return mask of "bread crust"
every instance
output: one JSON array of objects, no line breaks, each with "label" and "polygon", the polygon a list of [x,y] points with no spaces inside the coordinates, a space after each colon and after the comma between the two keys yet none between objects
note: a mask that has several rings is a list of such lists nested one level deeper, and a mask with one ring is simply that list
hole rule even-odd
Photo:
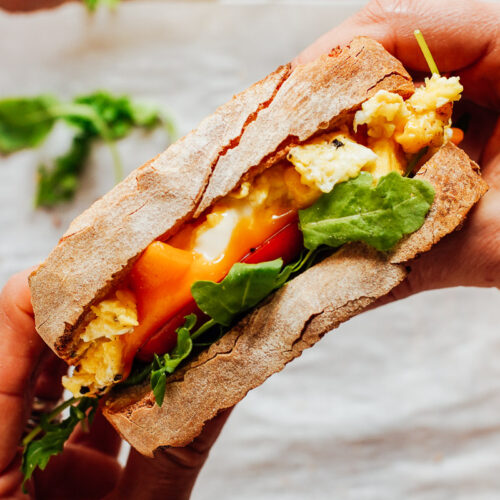
[{"label": "bread crust", "polygon": [[419,254],[427,251],[444,236],[461,226],[469,209],[488,191],[488,185],[482,178],[480,174],[480,167],[468,157],[466,153],[452,143],[447,143],[423,165],[415,177],[429,181],[435,187],[435,200],[426,218],[425,224],[417,231],[408,236],[398,243],[388,257],[391,263],[401,263],[416,258]]},{"label": "bread crust", "polygon": [[61,357],[73,363],[75,343],[80,330],[91,318],[90,306],[103,298],[126,273],[139,254],[153,241],[171,234],[186,220],[201,213],[215,201],[235,188],[245,174],[265,168],[285,155],[290,146],[306,140],[319,131],[327,129],[345,118],[381,88],[407,97],[414,91],[411,79],[399,61],[386,52],[380,44],[367,38],[356,38],[348,46],[321,57],[310,64],[291,69],[290,65],[283,66],[218,109],[201,123],[198,128],[171,146],[163,153],[133,172],[123,181],[76,219],[47,259],[29,278],[37,330],[49,346]]},{"label": "bread crust", "polygon": [[420,170],[416,176],[432,183],[436,192],[435,200],[423,226],[404,240],[390,253],[382,254],[364,245],[356,244],[346,245],[339,251],[294,279],[198,357],[168,379],[163,406],[159,409],[147,383],[141,386],[117,391],[109,397],[104,407],[104,414],[116,429],[132,446],[145,455],[153,456],[156,450],[164,446],[185,446],[201,433],[204,423],[221,411],[236,404],[252,389],[263,383],[269,376],[283,369],[285,365],[313,345],[326,333],[357,314],[377,299],[387,293],[404,279],[408,271],[404,263],[426,250],[462,223],[470,209],[488,189],[479,172],[479,167],[462,151],[450,143],[441,148]]},{"label": "bread crust", "polygon": [[183,446],[192,441],[201,431],[205,422],[213,417],[221,410],[232,406],[242,399],[248,391],[263,383],[269,376],[283,369],[285,365],[319,340],[323,334],[359,312],[374,300],[386,293],[404,279],[406,272],[402,265],[388,263],[383,255],[361,244],[347,246],[297,277],[275,294],[269,302],[259,307],[196,359],[168,379],[163,406],[158,407],[148,386],[121,391],[107,399],[104,414],[121,435],[141,453],[152,457],[155,449],[164,446]]}]

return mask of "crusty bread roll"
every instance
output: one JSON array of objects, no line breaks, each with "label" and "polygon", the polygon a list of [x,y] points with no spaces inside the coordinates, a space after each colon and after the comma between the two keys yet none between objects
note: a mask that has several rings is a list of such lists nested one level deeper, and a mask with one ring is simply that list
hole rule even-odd
[{"label": "crusty bread roll", "polygon": [[[218,109],[194,130],[154,159],[138,169],[76,219],[48,258],[31,276],[30,282],[37,329],[49,346],[61,357],[71,362],[79,333],[92,317],[91,307],[116,286],[138,256],[152,241],[170,236],[187,220],[197,216],[248,178],[283,159],[291,148],[348,120],[363,102],[382,89],[408,97],[415,91],[411,78],[400,63],[373,40],[358,37],[347,47],[335,50],[306,65],[291,69],[290,65],[283,66]],[[150,456],[160,446],[183,446],[199,435],[205,422],[223,409],[231,406],[332,329],[361,311],[379,297],[383,296],[404,279],[408,271],[403,264],[430,247],[462,222],[469,210],[487,189],[478,168],[459,148],[447,143],[420,170],[418,175],[432,183],[436,191],[435,201],[422,228],[399,243],[391,253],[383,254],[361,244],[350,244],[294,279],[246,317],[220,340],[169,378],[162,408],[156,405],[148,384],[122,389],[116,388],[108,397],[103,412],[119,432],[140,452]]]},{"label": "crusty bread roll", "polygon": [[184,446],[200,433],[205,422],[213,417],[221,410],[235,405],[252,389],[263,383],[271,375],[279,371],[305,349],[312,346],[326,333],[357,314],[380,297],[386,294],[406,277],[408,271],[403,264],[425,251],[460,224],[469,210],[486,191],[487,186],[480,176],[479,168],[462,150],[449,143],[437,152],[418,172],[417,177],[425,179],[433,185],[436,193],[434,202],[424,224],[419,230],[405,238],[389,254],[384,255],[362,244],[350,244],[297,277],[242,321],[209,349],[168,379],[164,402],[161,408],[156,405],[149,384],[117,391],[106,402],[103,413],[124,438],[141,453],[151,456],[160,446]]}]

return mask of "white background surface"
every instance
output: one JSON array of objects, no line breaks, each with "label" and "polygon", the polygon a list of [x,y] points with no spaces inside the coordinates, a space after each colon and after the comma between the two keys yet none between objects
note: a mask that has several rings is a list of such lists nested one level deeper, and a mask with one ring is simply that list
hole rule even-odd
[{"label": "white background surface", "polygon": [[[194,499],[236,498],[241,499],[492,499],[500,497],[500,293],[495,290],[456,289],[423,294],[353,319],[256,390],[237,406],[214,449],[194,491]],[[126,2],[113,14],[101,12],[91,20],[78,5],[69,5],[52,12],[16,17],[0,14],[0,96],[49,92],[68,97],[102,87],[163,103],[173,114],[182,135],[219,104],[292,57],[315,38],[356,10],[360,2],[300,3],[267,5],[232,2],[228,4],[153,2]],[[0,286],[13,272],[43,259],[75,215],[112,186],[110,159],[106,148],[97,148],[83,180],[83,187],[74,203],[50,213],[33,210],[34,171],[38,160],[64,146],[65,130],[57,130],[43,153],[24,152],[0,160]],[[165,147],[166,143],[160,132],[147,137],[140,133],[119,145],[129,171]]]}]

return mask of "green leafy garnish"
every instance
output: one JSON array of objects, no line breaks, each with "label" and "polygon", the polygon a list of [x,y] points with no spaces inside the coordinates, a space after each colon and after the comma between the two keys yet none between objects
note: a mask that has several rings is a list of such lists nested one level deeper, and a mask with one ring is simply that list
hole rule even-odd
[{"label": "green leafy garnish", "polygon": [[47,138],[57,120],[62,120],[73,128],[75,132],[69,152],[55,159],[52,166],[42,165],[38,167],[38,185],[34,205],[50,207],[62,202],[72,199],[78,187],[79,178],[89,154],[92,142],[96,139],[104,140],[109,147],[112,155],[115,171],[115,179],[118,183],[123,177],[123,169],[114,141],[124,137],[137,127],[150,129],[164,124],[170,137],[173,137],[173,125],[167,116],[158,108],[149,104],[136,102],[125,96],[114,96],[102,90],[94,93],[78,97],[69,103],[60,102],[56,97],[47,95],[30,98],[9,98],[0,100],[0,153],[9,154],[19,150],[39,146]]},{"label": "green leafy garnish", "polygon": [[177,336],[177,342],[175,348],[169,353],[159,356],[155,353],[151,374],[151,385],[157,405],[162,407],[165,391],[167,374],[172,374],[180,363],[191,353],[193,344],[190,333],[196,323],[197,319],[196,314],[191,314],[186,316],[184,325],[180,327],[176,330]]},{"label": "green leafy garnish", "polygon": [[282,259],[277,259],[272,261],[256,264],[237,263],[232,266],[227,276],[219,283],[208,281],[196,281],[191,288],[192,295],[200,309],[217,323],[228,327],[236,316],[252,308],[272,292],[277,286],[277,279],[280,273],[283,263]]},{"label": "green leafy garnish", "polygon": [[120,1],[121,0],[83,0],[87,8],[90,12],[94,12],[98,7],[102,6],[106,6],[109,8],[113,8],[117,6]]},{"label": "green leafy garnish", "polygon": [[65,154],[55,159],[52,169],[42,164],[38,168],[38,185],[35,197],[35,206],[53,206],[63,201],[71,200],[78,186],[78,179],[90,151],[91,139],[85,134],[78,134],[73,138],[70,150]]},{"label": "green leafy garnish", "polygon": [[[33,473],[37,467],[44,470],[52,456],[62,452],[64,444],[75,428],[78,423],[84,424],[86,420],[90,424],[91,424],[98,405],[98,398],[93,398],[84,397],[80,398],[71,398],[60,405],[50,413],[42,416],[40,425],[36,427],[24,438],[22,443],[24,447],[21,469],[24,477],[23,482],[23,491],[25,486],[25,482],[30,479]],[[60,422],[53,423],[53,420],[63,412],[69,406],[69,416]],[[42,432],[44,433],[42,437],[35,439]]]},{"label": "green leafy garnish", "polygon": [[0,152],[8,154],[24,148],[36,147],[43,142],[51,130],[57,117],[53,110],[57,105],[57,100],[52,96],[44,95],[34,98],[9,98],[0,100]]},{"label": "green leafy garnish", "polygon": [[362,241],[381,251],[386,251],[393,247],[404,235],[412,233],[421,227],[434,199],[434,188],[424,180],[406,178],[395,172],[390,173],[380,179],[378,184],[374,185],[372,176],[366,172],[362,172],[357,178],[338,184],[330,193],[324,194],[312,207],[299,211],[300,227],[303,233],[306,248],[315,249],[321,245],[326,245],[337,248],[347,242]]},{"label": "green leafy garnish", "polygon": [[[147,103],[134,102],[128,96],[114,96],[104,91],[98,91],[88,95],[76,97],[73,102],[80,105],[89,106],[102,120],[108,129],[110,138],[114,140],[119,139],[127,135],[133,127],[140,127],[151,128],[157,125],[161,122],[161,116],[158,108]],[[69,116],[68,121],[92,136],[99,136],[101,132],[95,122],[78,116]]]},{"label": "green leafy garnish", "polygon": [[[282,286],[298,272],[311,265],[319,251],[308,251],[299,257],[297,261],[282,268],[282,259],[256,264],[235,263],[232,267],[225,279],[218,283],[207,281],[196,281],[192,287],[192,294],[199,308],[211,318],[192,332],[196,324],[196,315],[192,314],[185,317],[185,324],[177,330],[177,344],[172,352],[161,356],[155,355],[155,359],[151,364],[144,366],[137,366],[132,375],[137,384],[146,378],[147,374],[151,372],[150,383],[156,402],[159,406],[163,405],[167,376],[173,373],[179,365],[183,361],[191,354],[194,345],[201,347],[207,347],[211,343],[192,343],[197,339],[209,331],[217,333],[219,338],[233,325],[239,316],[253,307],[275,290]],[[128,385],[129,379],[122,384]]]}]

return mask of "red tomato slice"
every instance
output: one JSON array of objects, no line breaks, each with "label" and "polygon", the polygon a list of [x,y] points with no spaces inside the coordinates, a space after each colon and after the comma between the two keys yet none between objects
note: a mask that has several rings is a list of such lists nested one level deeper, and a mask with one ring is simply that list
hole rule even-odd
[{"label": "red tomato slice", "polygon": [[[298,226],[297,220],[289,223],[259,246],[241,259],[241,262],[250,263],[258,263],[273,260],[281,257],[285,264],[289,263],[299,254],[303,247],[303,241],[302,234]],[[198,324],[207,318],[199,309],[193,299],[169,320],[165,324],[156,334],[152,336],[142,348],[138,352],[137,357],[143,361],[152,361],[154,353],[160,354],[169,352],[175,345],[177,340],[176,329],[184,323],[184,317],[194,312],[198,318]]]},{"label": "red tomato slice", "polygon": [[302,234],[298,226],[298,222],[295,220],[285,226],[253,251],[241,259],[241,262],[250,263],[259,263],[274,260],[281,257],[286,264],[292,261],[300,252],[303,247],[303,241]]}]

